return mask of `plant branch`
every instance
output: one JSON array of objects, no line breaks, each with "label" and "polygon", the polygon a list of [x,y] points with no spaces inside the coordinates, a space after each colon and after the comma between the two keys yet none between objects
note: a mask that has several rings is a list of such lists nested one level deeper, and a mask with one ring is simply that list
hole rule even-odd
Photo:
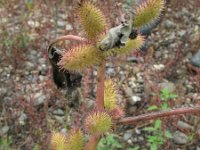
[{"label": "plant branch", "polygon": [[98,81],[97,86],[96,101],[97,110],[100,111],[104,110],[104,86],[105,70],[105,62],[104,62],[99,66],[97,76],[97,83]]},{"label": "plant branch", "polygon": [[181,108],[178,108],[173,110],[163,111],[151,113],[146,114],[137,116],[135,117],[129,117],[123,118],[117,123],[122,124],[131,124],[138,123],[140,121],[145,121],[152,120],[165,117],[171,117],[171,116],[187,114],[196,113],[200,114],[200,107],[185,107]]},{"label": "plant branch", "polygon": [[70,35],[64,35],[66,36],[61,36],[57,38],[53,41],[50,43],[48,47],[50,47],[54,44],[60,41],[66,40],[77,41],[81,42],[85,42],[89,41],[85,38],[79,37],[80,36]]},{"label": "plant branch", "polygon": [[99,134],[98,136],[92,135],[94,136],[90,136],[89,140],[85,147],[85,150],[96,150],[98,143],[100,139],[100,138]]}]

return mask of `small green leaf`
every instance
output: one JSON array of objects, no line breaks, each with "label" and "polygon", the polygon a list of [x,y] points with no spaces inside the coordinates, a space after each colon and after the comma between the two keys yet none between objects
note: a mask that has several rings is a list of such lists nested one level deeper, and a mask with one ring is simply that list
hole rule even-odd
[{"label": "small green leaf", "polygon": [[151,106],[146,110],[158,110],[158,107],[155,105]]},{"label": "small green leaf", "polygon": [[179,96],[175,94],[170,94],[169,98],[172,99],[177,98]]},{"label": "small green leaf", "polygon": [[147,131],[151,131],[149,132],[154,131],[155,131],[157,130],[153,127],[146,127],[142,130]]},{"label": "small green leaf", "polygon": [[151,143],[150,150],[157,150],[157,145],[158,144],[154,143],[152,145]]},{"label": "small green leaf", "polygon": [[166,130],[165,133],[165,137],[166,137],[170,139],[173,137],[170,131]]},{"label": "small green leaf", "polygon": [[155,121],[154,127],[157,129],[161,128],[161,123],[163,122],[159,119]]},{"label": "small green leaf", "polygon": [[155,135],[151,135],[153,136],[148,136],[148,141],[152,143],[154,143],[158,141],[159,140],[157,136]]},{"label": "small green leaf", "polygon": [[137,146],[133,148],[129,148],[128,150],[139,150],[139,146]]},{"label": "small green leaf", "polygon": [[167,103],[163,103],[161,106],[162,110],[164,111],[168,109],[168,104]]}]

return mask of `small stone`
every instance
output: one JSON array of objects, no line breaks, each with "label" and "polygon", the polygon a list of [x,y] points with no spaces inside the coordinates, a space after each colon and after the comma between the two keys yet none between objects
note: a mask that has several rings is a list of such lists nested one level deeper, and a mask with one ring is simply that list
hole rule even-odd
[{"label": "small stone", "polygon": [[22,112],[19,118],[18,119],[20,125],[25,125],[25,122],[27,118],[27,115],[26,114]]},{"label": "small stone", "polygon": [[178,32],[178,34],[181,38],[182,37],[186,34],[186,31],[184,30],[182,30]]},{"label": "small stone", "polygon": [[0,129],[0,134],[1,136],[5,134],[7,134],[8,130],[9,130],[9,126],[6,125],[4,126]]},{"label": "small stone", "polygon": [[138,141],[144,141],[144,137],[140,136],[138,137]]},{"label": "small stone", "polygon": [[181,144],[179,145],[186,144],[188,141],[188,136],[185,134],[179,131],[176,131],[173,135],[173,139],[176,144]]},{"label": "small stone", "polygon": [[93,109],[95,105],[95,101],[90,99],[86,99],[85,101],[85,105],[87,109],[88,110],[89,110]]},{"label": "small stone", "polygon": [[164,26],[166,29],[170,29],[175,27],[175,23],[169,20],[167,20],[164,22]]},{"label": "small stone", "polygon": [[69,31],[73,30],[73,26],[71,24],[67,24],[66,26],[66,30]]},{"label": "small stone", "polygon": [[129,139],[127,142],[131,145],[134,144],[131,142],[133,141]]},{"label": "small stone", "polygon": [[35,94],[34,97],[35,101],[34,102],[34,106],[39,106],[43,104],[45,99],[46,99],[46,96],[41,92],[39,92]]},{"label": "small stone", "polygon": [[35,67],[34,64],[28,61],[29,62],[26,62],[27,69],[29,70]]},{"label": "small stone", "polygon": [[159,71],[164,69],[166,67],[162,64],[158,64],[160,65],[153,65],[153,66],[155,70],[159,70]]},{"label": "small stone", "polygon": [[138,58],[133,56],[134,57],[128,57],[127,60],[129,62],[138,62]]},{"label": "small stone", "polygon": [[58,110],[54,110],[53,113],[55,115],[59,116],[63,116],[64,115],[64,111],[60,109],[56,109]]},{"label": "small stone", "polygon": [[141,97],[137,96],[132,96],[132,100],[134,104],[139,101],[141,101]]},{"label": "small stone", "polygon": [[124,140],[126,141],[132,137],[132,130],[128,131],[126,131],[123,137]]},{"label": "small stone", "polygon": [[135,133],[139,135],[141,134],[141,130],[140,130],[137,128],[135,128]]},{"label": "small stone", "polygon": [[41,64],[45,64],[46,62],[46,58],[39,58],[38,62]]},{"label": "small stone", "polygon": [[63,123],[64,121],[64,117],[62,116],[63,117],[59,116],[55,116],[55,118],[58,122]]},{"label": "small stone", "polygon": [[129,97],[132,97],[133,96],[133,92],[131,88],[127,87],[124,87],[125,94]]},{"label": "small stone", "polygon": [[174,92],[176,89],[175,84],[171,82],[162,82],[164,83],[160,83],[159,86],[161,89],[165,89],[169,91],[170,92]]},{"label": "small stone", "polygon": [[155,54],[155,58],[160,58],[162,56],[162,52],[160,51],[156,51]]},{"label": "small stone", "polygon": [[115,71],[114,68],[108,68],[107,70],[107,74],[111,76],[114,76],[115,75]]},{"label": "small stone", "polygon": [[60,132],[64,134],[68,133],[67,132],[67,129],[66,128],[62,128]]},{"label": "small stone", "polygon": [[63,21],[57,21],[57,25],[60,27],[64,27],[66,23]]},{"label": "small stone", "polygon": [[189,129],[194,130],[194,127],[185,122],[179,120],[177,124],[178,126],[179,127],[183,129]]},{"label": "small stone", "polygon": [[200,49],[191,59],[191,63],[195,66],[200,67]]}]

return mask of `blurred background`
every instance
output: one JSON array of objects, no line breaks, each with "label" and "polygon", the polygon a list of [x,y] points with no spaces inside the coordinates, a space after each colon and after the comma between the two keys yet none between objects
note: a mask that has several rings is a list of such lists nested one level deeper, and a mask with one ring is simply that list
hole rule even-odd
[{"label": "blurred background", "polygon": [[[86,109],[90,109],[94,104],[95,96],[96,68],[90,68],[82,72],[83,77],[82,84],[83,101],[84,107],[76,108],[72,108],[68,106],[68,100],[65,94],[66,91],[58,89],[52,81],[51,67],[48,61],[46,50],[49,42],[62,35],[70,34],[84,36],[79,23],[76,11],[77,0],[67,0],[0,0],[0,150],[30,150],[49,149],[48,139],[51,131],[54,130],[66,133],[70,127],[76,124],[77,116],[81,119],[81,115],[87,112]],[[167,105],[167,109],[200,105],[200,0],[194,0],[190,1],[184,0],[172,0],[167,2],[166,7],[156,28],[146,28],[141,32],[148,34],[146,43],[142,49],[134,52],[128,56],[115,59],[110,59],[106,66],[106,74],[114,81],[116,81],[118,90],[118,100],[124,108],[126,116],[134,116],[156,110],[160,110],[160,106]],[[125,150],[150,149],[152,143],[150,139],[151,134],[158,138],[163,137],[161,143],[157,142],[159,149],[171,149],[176,150],[181,149],[196,150],[200,150],[200,119],[199,115],[183,115],[167,119],[163,119],[159,129],[155,127],[156,123],[152,121],[137,124],[133,126],[120,126],[107,140],[99,149],[120,149]],[[139,1],[129,0],[103,0],[101,1],[93,0],[105,14],[110,28],[119,24],[120,13],[129,10],[133,10]],[[165,133],[168,132],[168,136],[158,135],[158,132]],[[144,130],[153,126],[156,131]],[[167,100],[162,100],[167,96]]]}]

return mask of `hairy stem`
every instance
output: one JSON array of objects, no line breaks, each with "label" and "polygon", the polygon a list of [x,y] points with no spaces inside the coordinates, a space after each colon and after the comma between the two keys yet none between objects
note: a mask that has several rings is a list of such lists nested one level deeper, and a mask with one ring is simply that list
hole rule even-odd
[{"label": "hairy stem", "polygon": [[67,40],[74,41],[85,42],[89,41],[85,38],[79,37],[80,36],[70,35],[64,35],[66,36],[61,36],[56,39],[50,43],[48,47],[50,47],[54,44],[60,41]]},{"label": "hairy stem", "polygon": [[165,117],[169,117],[177,115],[189,114],[196,113],[200,114],[200,107],[186,107],[182,108],[178,108],[173,110],[163,111],[151,113],[146,114],[137,116],[135,117],[129,117],[123,118],[117,123],[122,124],[134,124],[140,122],[138,121],[143,121],[143,122],[145,121],[152,120]]},{"label": "hairy stem", "polygon": [[100,136],[98,136],[92,135],[94,136],[90,136],[90,138],[87,144],[86,145],[85,150],[96,150],[96,148],[100,139]]},{"label": "hairy stem", "polygon": [[97,86],[96,101],[97,110],[100,111],[104,110],[104,86],[105,70],[105,62],[104,62],[99,66],[97,76],[97,83],[98,81]]}]

